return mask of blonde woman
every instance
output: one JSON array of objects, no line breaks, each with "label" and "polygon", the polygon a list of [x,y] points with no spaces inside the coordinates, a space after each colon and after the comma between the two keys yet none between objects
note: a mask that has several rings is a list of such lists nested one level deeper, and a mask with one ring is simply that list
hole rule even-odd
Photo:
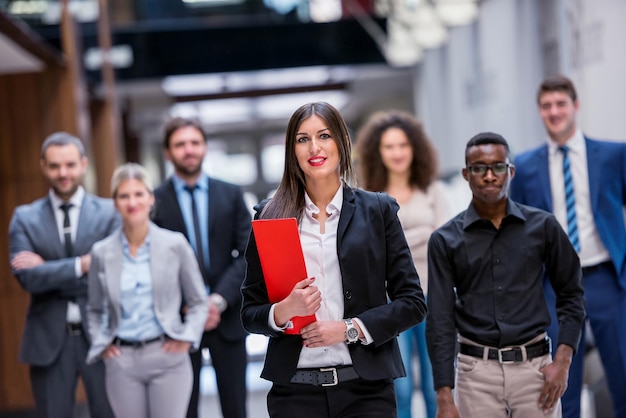
[{"label": "blonde woman", "polygon": [[[89,273],[89,301],[88,308],[89,330],[92,342],[87,361],[91,363],[104,358],[107,396],[116,416],[139,418],[181,418],[185,416],[192,388],[193,378],[188,352],[198,347],[208,312],[208,299],[194,252],[182,234],[160,228],[150,222],[150,212],[154,202],[153,189],[147,172],[141,165],[130,163],[118,168],[113,174],[111,187],[115,206],[121,216],[123,226],[111,235],[93,246],[91,267]],[[185,316],[181,320],[180,309],[184,301],[186,307]]]}]

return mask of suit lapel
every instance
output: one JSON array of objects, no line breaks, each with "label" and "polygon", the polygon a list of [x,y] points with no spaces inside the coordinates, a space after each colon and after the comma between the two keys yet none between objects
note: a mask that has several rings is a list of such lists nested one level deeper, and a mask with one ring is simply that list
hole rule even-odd
[{"label": "suit lapel", "polygon": [[163,240],[159,238],[159,231],[157,226],[151,223],[149,227],[149,231],[150,259],[153,293],[155,304],[158,299],[155,295],[161,294],[160,286],[162,282],[156,279],[163,276],[162,271],[160,271],[161,262],[162,260],[167,261],[163,254],[161,252],[161,244]]},{"label": "suit lapel", "polygon": [[54,251],[58,258],[65,258],[65,249],[60,238],[53,206],[51,201],[48,196],[43,203],[41,213],[40,224],[43,230],[42,237],[50,237],[50,242],[54,247]]},{"label": "suit lapel", "polygon": [[163,209],[164,215],[163,220],[167,226],[167,229],[170,229],[181,232],[188,238],[187,231],[182,212],[176,191],[174,187],[173,180],[170,178],[167,183],[165,190],[165,201],[173,202],[170,204],[165,204]]},{"label": "suit lapel", "polygon": [[[599,161],[598,156],[600,149],[595,142],[586,137],[585,136],[585,141],[587,157],[587,163],[590,199],[593,214],[597,212],[597,203],[599,195],[600,181],[603,169],[602,165],[597,163]],[[596,164],[592,162],[596,161]]]},{"label": "suit lapel", "polygon": [[351,221],[355,210],[355,201],[354,192],[348,187],[344,185],[343,194],[343,202],[339,221],[337,237],[337,245],[338,251],[341,246],[342,241],[347,228]]},{"label": "suit lapel", "polygon": [[85,193],[81,206],[79,215],[76,235],[74,244],[73,246],[75,254],[84,254],[88,252],[90,248],[83,248],[85,242],[87,241],[92,242],[87,238],[92,234],[94,222],[98,222],[99,213],[93,199],[89,194]]},{"label": "suit lapel", "polygon": [[121,319],[121,307],[120,303],[121,295],[121,279],[123,258],[122,229],[119,229],[116,233],[114,240],[108,248],[104,257],[105,273],[106,286],[113,301],[113,305],[117,311],[117,317]]},{"label": "suit lapel", "polygon": [[[220,207],[219,204],[219,197],[218,199],[219,190],[215,190],[220,186],[209,178],[208,183],[208,225],[209,235],[211,235],[211,231],[214,230],[214,226],[216,219],[220,218],[218,215]],[[211,242],[210,236],[208,241]]]},{"label": "suit lapel", "polygon": [[553,207],[550,180],[548,157],[548,146],[546,145],[539,149],[538,155],[538,159],[535,165],[532,166],[533,172],[530,177],[536,179],[539,183],[539,195],[541,200],[537,206],[539,207],[546,208],[547,211],[552,212],[552,205]]}]

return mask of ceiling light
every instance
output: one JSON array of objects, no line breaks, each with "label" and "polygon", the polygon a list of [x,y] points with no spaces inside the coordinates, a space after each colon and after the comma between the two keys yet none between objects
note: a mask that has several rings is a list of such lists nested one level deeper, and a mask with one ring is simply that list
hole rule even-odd
[{"label": "ceiling light", "polygon": [[415,41],[424,48],[437,48],[444,44],[447,40],[448,32],[446,28],[432,6],[428,4],[422,4],[416,8],[413,18],[414,24],[412,27],[412,31]]},{"label": "ceiling light", "polygon": [[391,66],[398,67],[403,67],[412,66],[418,63],[422,57],[423,53],[421,48],[414,40],[408,28],[396,19],[390,18],[387,22],[388,37],[384,50],[384,54],[387,61]]},{"label": "ceiling light", "polygon": [[465,25],[470,23],[475,20],[478,14],[478,6],[474,0],[436,0],[435,5],[437,13],[445,24],[451,26]]}]

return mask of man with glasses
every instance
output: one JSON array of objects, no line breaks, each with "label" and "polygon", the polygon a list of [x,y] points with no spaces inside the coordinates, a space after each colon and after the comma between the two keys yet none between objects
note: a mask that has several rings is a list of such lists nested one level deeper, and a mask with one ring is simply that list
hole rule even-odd
[{"label": "man with glasses", "polygon": [[[516,159],[518,174],[511,187],[511,196],[516,201],[552,212],[566,231],[578,253],[582,267],[588,321],[603,365],[613,404],[614,417],[626,418],[626,317],[626,228],[624,220],[624,211],[626,204],[626,143],[593,140],[585,136],[575,123],[579,103],[573,83],[566,77],[559,75],[543,79],[537,93],[537,102],[540,116],[545,126],[548,139],[544,145],[519,155]],[[585,349],[584,342],[573,360],[567,391],[563,398],[563,417],[579,418],[583,377],[583,364]],[[555,302],[553,293],[548,287],[545,293],[553,318],[549,333],[556,336]]]},{"label": "man with glasses", "polygon": [[[466,167],[462,169],[462,175],[468,182],[473,196],[470,206],[432,234],[428,247],[429,283],[428,313],[426,327],[428,347],[433,369],[439,417],[504,417],[561,416],[560,398],[566,389],[569,365],[580,338],[584,312],[580,265],[575,251],[555,217],[547,212],[519,204],[508,198],[508,188],[517,168],[511,163],[508,142],[497,133],[483,132],[470,139],[465,150]],[[551,356],[551,342],[546,333],[550,318],[543,294],[544,269],[557,295],[560,329],[553,362]],[[460,350],[455,361],[457,341]]]}]

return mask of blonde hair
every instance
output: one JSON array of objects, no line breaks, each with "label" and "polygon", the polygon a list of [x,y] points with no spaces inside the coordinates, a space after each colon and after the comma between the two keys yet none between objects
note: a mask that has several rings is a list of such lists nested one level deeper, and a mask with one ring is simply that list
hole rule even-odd
[{"label": "blonde hair", "polygon": [[134,179],[140,181],[146,188],[150,194],[153,194],[153,185],[149,173],[142,165],[135,163],[126,163],[115,170],[112,176],[111,185],[112,196],[115,200],[120,185],[125,181]]}]

